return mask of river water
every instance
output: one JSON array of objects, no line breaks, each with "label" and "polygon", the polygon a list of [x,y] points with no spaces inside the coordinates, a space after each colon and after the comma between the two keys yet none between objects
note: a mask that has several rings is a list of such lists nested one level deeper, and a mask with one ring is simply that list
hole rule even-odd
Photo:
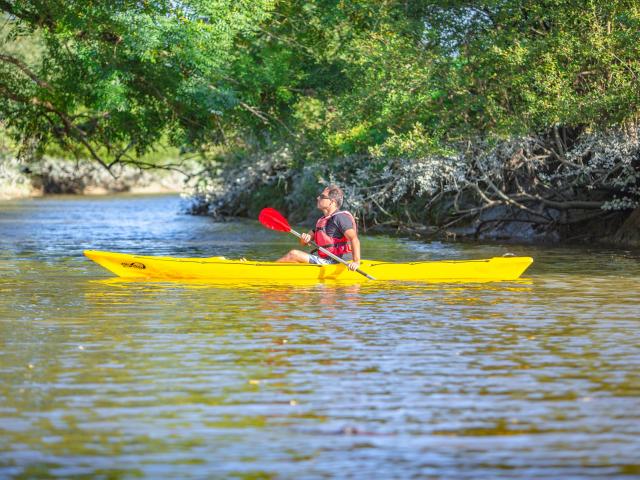
[{"label": "river water", "polygon": [[523,281],[487,284],[250,285],[222,286],[143,282],[113,282],[111,274],[82,256],[83,249],[183,256],[222,256],[268,260],[295,246],[295,238],[269,231],[252,221],[214,223],[210,219],[182,214],[181,200],[174,196],[122,196],[91,198],[45,198],[0,203],[0,478],[381,478],[640,478],[640,253],[599,249],[424,243],[381,237],[362,237],[366,259],[481,258],[511,252],[536,259]]}]

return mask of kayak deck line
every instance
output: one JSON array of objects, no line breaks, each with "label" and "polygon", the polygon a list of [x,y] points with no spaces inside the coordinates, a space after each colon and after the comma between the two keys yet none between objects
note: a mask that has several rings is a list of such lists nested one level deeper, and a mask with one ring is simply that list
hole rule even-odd
[{"label": "kayak deck line", "polygon": [[[319,265],[311,264],[267,262],[227,259],[223,257],[195,258],[184,257],[180,258],[151,256],[91,250],[87,250],[83,253],[90,259],[120,277],[136,279],[197,280],[233,281],[240,280],[262,282],[275,280],[284,282],[337,280],[351,282],[368,282],[365,278],[349,270],[342,264]],[[385,281],[407,281],[428,282],[465,281],[474,282],[517,280],[533,261],[532,257],[519,257],[510,256],[471,260],[445,260],[398,263],[366,260],[361,261],[361,267],[377,279]]]},{"label": "kayak deck line", "polygon": [[[312,264],[293,264],[273,262],[267,262],[240,260],[233,260],[229,259],[221,260],[213,260],[214,257],[210,260],[206,258],[200,259],[175,257],[177,258],[165,257],[142,256],[136,255],[131,255],[131,259],[146,260],[151,260],[154,262],[189,263],[207,265],[214,264],[227,265],[231,263],[244,266],[262,266],[267,265],[276,267],[281,266],[311,267],[320,268],[322,265]],[[92,258],[86,253],[92,251],[85,251],[84,254],[90,258]]]},{"label": "kayak deck line", "polygon": [[[143,255],[131,254],[117,254],[120,255],[128,255],[132,258],[143,259],[150,259],[154,261],[207,264],[228,264],[232,262],[239,265],[244,265],[265,266],[263,265],[289,267],[293,266],[298,267],[308,267],[321,268],[323,265],[314,264],[292,263],[287,263],[264,261],[255,261],[243,259],[234,260],[223,257],[194,258],[184,257],[164,257]],[[430,264],[435,262],[442,263],[449,263],[453,264],[458,263],[489,262],[493,259],[454,260],[446,260],[432,260],[405,262],[401,262],[402,265],[413,265]],[[381,265],[395,265],[399,262],[373,261],[366,261],[367,264],[374,267]],[[112,252],[107,252],[87,250],[83,253],[87,256],[88,253],[98,253],[103,254]],[[508,257],[493,257],[496,258],[510,258]],[[519,257],[509,257],[512,258],[521,258]]]},{"label": "kayak deck line", "polygon": [[[483,259],[461,260],[444,260],[428,260],[416,262],[401,262],[402,265],[412,265],[431,264],[436,262],[444,264],[445,263],[455,264],[458,263],[489,262],[493,259]],[[391,265],[400,264],[397,262],[371,261],[370,266],[387,265]],[[493,257],[496,258],[505,258],[503,257]],[[520,256],[515,258],[521,258]]]}]

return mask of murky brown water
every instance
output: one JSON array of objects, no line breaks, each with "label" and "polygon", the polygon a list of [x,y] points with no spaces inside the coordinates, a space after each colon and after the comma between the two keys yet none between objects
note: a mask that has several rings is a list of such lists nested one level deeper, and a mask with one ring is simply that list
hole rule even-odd
[{"label": "murky brown water", "polygon": [[640,255],[632,252],[519,246],[423,244],[380,237],[363,239],[366,257],[403,260],[418,258],[478,258],[510,252],[533,256],[536,261],[522,282],[471,285],[240,285],[229,287],[189,284],[119,282],[80,254],[86,248],[153,254],[273,258],[296,243],[285,235],[264,230],[255,222],[212,223],[209,219],[181,215],[177,197],[51,198],[0,203],[0,478],[68,477],[109,478],[586,478],[640,477]]}]

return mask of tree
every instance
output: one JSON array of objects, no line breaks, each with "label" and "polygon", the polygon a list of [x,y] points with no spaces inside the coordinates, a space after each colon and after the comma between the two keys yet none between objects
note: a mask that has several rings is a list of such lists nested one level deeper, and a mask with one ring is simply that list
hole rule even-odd
[{"label": "tree", "polygon": [[[267,18],[272,7],[271,0],[183,0],[124,0],[116,2],[57,0],[42,2],[35,0],[0,0],[0,8],[4,13],[0,33],[3,46],[0,52],[0,119],[23,145],[35,144],[40,150],[53,143],[79,155],[89,156],[107,167],[119,162],[129,162],[150,149],[164,137],[177,146],[198,147],[207,142],[215,141],[222,115],[240,102],[228,79],[230,62],[236,37],[250,38],[258,24]],[[38,54],[31,54],[36,45]]]}]

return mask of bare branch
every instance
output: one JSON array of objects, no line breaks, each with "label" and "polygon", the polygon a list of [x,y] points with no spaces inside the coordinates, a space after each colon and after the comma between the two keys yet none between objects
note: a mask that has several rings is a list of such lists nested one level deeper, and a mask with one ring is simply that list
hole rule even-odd
[{"label": "bare branch", "polygon": [[249,105],[244,102],[239,102],[240,106],[261,120],[264,124],[268,124],[269,122],[268,118],[264,115],[264,113],[254,107],[253,107]]},{"label": "bare branch", "polygon": [[569,210],[573,209],[584,210],[597,210],[601,209],[605,202],[597,201],[581,201],[577,200],[569,201],[556,201],[550,200],[539,195],[521,194],[510,198],[517,200],[525,200],[538,202],[546,206],[559,210]]}]

